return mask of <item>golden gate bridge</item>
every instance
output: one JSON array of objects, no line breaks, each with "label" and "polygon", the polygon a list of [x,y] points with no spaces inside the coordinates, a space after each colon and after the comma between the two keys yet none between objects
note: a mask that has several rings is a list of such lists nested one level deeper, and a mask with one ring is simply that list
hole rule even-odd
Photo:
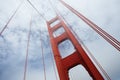
[{"label": "golden gate bridge", "polygon": [[[87,48],[82,42],[82,41],[78,36],[74,30],[69,25],[62,15],[60,13],[58,9],[51,3],[53,2],[49,0],[49,2],[54,10],[56,14],[56,16],[52,19],[48,21],[37,9],[32,3],[31,1],[27,0],[29,4],[33,7],[40,16],[41,17],[45,20],[47,25],[50,39],[50,41],[53,53],[55,64],[57,68],[58,75],[60,80],[70,80],[69,75],[69,73],[68,73],[70,69],[78,65],[82,65],[86,70],[92,78],[94,80],[103,80],[108,79],[106,80],[111,80],[111,78],[109,76],[99,63],[95,57],[91,54]],[[63,5],[73,13],[87,24],[91,28],[108,42],[109,42],[109,44],[113,46],[116,50],[120,51],[120,42],[112,36],[98,26],[90,20],[87,18],[82,14],[73,8],[62,0],[59,0]],[[72,54],[67,56],[68,57],[62,58],[58,47],[58,45],[67,40],[69,40],[72,44],[75,50]],[[31,31],[32,17],[31,19],[30,26],[28,36],[27,45],[26,56],[24,70],[24,75],[23,80],[26,80],[26,76],[28,60],[29,50],[30,39]],[[2,30],[1,29],[0,36],[1,36],[8,26],[8,25],[17,12],[20,8],[24,1],[17,7],[17,8],[8,21]],[[43,60],[42,60],[44,68],[44,80],[46,80],[46,76],[45,61],[43,49],[43,47],[42,43],[41,43],[42,57]],[[54,32],[55,34],[57,30],[61,29],[62,27],[63,31],[62,33],[58,35],[54,35]],[[57,73],[55,71],[55,67],[54,68],[55,75],[56,73],[56,80],[58,80],[57,75]],[[95,62],[99,68],[99,71],[98,69],[94,63]],[[87,55],[88,53],[91,57],[91,58]],[[87,53],[85,50],[85,48],[88,51]],[[90,59],[92,58],[94,61],[94,62]],[[42,33],[41,31],[40,33]],[[41,38],[41,35],[40,36]]]}]

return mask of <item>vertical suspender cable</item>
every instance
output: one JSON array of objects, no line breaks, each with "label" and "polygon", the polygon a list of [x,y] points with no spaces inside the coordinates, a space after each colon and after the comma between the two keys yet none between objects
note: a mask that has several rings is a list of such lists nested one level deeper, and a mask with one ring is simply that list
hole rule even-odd
[{"label": "vertical suspender cable", "polygon": [[[45,62],[43,50],[42,41],[42,34],[41,36],[42,32],[40,29],[40,45],[42,52],[42,58],[44,71],[44,80],[46,80],[46,73]],[[48,21],[46,19],[37,9],[29,0],[27,0],[29,3],[33,8],[33,10],[34,8],[36,12],[46,21]]]},{"label": "vertical suspender cable", "polygon": [[31,28],[32,24],[32,20],[31,18],[30,25],[28,36],[27,44],[26,55],[24,68],[24,75],[23,80],[26,80],[26,76],[27,68],[28,59],[29,49],[30,40]]},{"label": "vertical suspender cable", "polygon": [[20,3],[13,14],[12,15],[6,24],[3,28],[0,33],[0,37],[4,31],[7,27],[10,22],[13,18],[22,5],[24,1]]},{"label": "vertical suspender cable", "polygon": [[55,65],[52,53],[51,49],[50,52],[52,63],[55,75],[56,80],[58,80],[57,75],[56,68],[55,70]]},{"label": "vertical suspender cable", "polygon": [[74,9],[63,1],[61,0],[59,0],[62,4],[75,14],[80,18],[93,29],[107,41],[119,51],[120,51],[120,42],[106,32],[99,27],[91,21],[84,16],[76,10]]},{"label": "vertical suspender cable", "polygon": [[[44,62],[43,47],[42,47],[42,39],[40,39],[41,40],[42,58],[43,58],[44,74],[45,75],[44,79],[46,80],[45,60]],[[35,6],[29,0],[27,0],[30,4],[36,11],[46,21],[47,21],[46,18],[37,10],[37,8],[35,8]],[[56,73],[54,62],[52,58],[53,66],[54,67],[54,73],[55,73],[56,80],[59,80],[57,79],[57,73]],[[40,36],[41,36],[41,31],[40,31]],[[51,57],[52,57],[52,54],[51,54]],[[41,37],[42,38],[42,37]],[[51,52],[52,53],[52,52]]]},{"label": "vertical suspender cable", "polygon": [[40,28],[40,45],[42,52],[42,59],[44,71],[44,80],[46,80],[46,73],[45,62],[43,50],[42,41],[42,34],[41,36],[42,32]]}]

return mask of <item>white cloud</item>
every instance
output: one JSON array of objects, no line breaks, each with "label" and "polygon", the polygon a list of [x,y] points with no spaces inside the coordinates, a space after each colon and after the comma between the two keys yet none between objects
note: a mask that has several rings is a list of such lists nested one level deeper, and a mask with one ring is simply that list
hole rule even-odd
[{"label": "white cloud", "polygon": [[[28,67],[27,76],[27,80],[31,80],[35,79],[37,80],[44,79],[43,69],[40,45],[40,30],[42,30],[42,38],[41,36],[43,46],[46,69],[47,76],[47,80],[55,80],[55,76],[53,71],[53,67],[50,55],[50,48],[48,35],[47,28],[45,21],[40,16],[29,4],[26,0],[25,2],[22,6],[9,24],[8,27],[3,34],[3,39],[1,36],[0,39],[0,62],[1,60],[0,67],[0,80],[11,80],[19,80],[23,79],[24,64],[26,51],[27,39],[30,24],[29,26],[31,15],[32,17],[32,28],[30,44],[29,53]],[[55,4],[62,14],[77,33],[80,38],[82,38],[83,41],[88,48],[93,54],[100,63],[111,78],[111,79],[115,80],[120,79],[120,71],[119,66],[120,68],[120,62],[119,64],[120,57],[119,52],[99,36],[91,29],[84,23],[81,20],[71,13],[60,4],[59,4],[57,0],[54,0],[56,4]],[[119,34],[120,30],[119,23],[120,19],[119,14],[119,0],[106,0],[108,1],[100,0],[96,1],[96,0],[91,1],[85,0],[75,0],[77,1],[71,0],[64,0],[77,10],[82,13],[94,22],[99,25],[103,29],[112,35],[117,39],[120,41],[120,36]],[[11,0],[13,1],[5,0],[4,1],[0,1],[0,32],[10,16],[14,11],[18,5],[22,0],[21,1]],[[55,16],[55,13],[51,6],[48,2],[48,0],[34,0],[36,1],[31,0],[31,1],[39,11],[40,13],[44,15],[47,20],[49,20]],[[75,74],[74,73],[72,78],[77,79],[77,77],[75,78],[74,75],[78,75],[83,72],[77,73],[78,67],[77,69],[73,70]]]}]

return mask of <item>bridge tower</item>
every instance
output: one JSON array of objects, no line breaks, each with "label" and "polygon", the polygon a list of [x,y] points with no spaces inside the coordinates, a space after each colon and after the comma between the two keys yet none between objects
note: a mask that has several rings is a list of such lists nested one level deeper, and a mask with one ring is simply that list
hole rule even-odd
[{"label": "bridge tower", "polygon": [[[73,34],[69,29],[68,27],[61,18],[60,16],[56,16],[56,17],[49,21],[47,21],[47,23],[50,39],[52,48],[54,56],[55,62],[57,67],[58,73],[60,80],[69,80],[69,78],[68,71],[72,68],[80,64],[81,65],[82,65],[93,79],[94,80],[104,80],[102,75],[101,74],[97,69],[91,60],[86,53],[77,40]],[[75,49],[75,50],[72,54],[67,56],[68,57],[62,58],[59,50],[58,47],[59,44],[65,41],[66,40],[72,41],[71,42],[73,45]],[[55,31],[59,29],[59,28],[63,28],[64,30],[64,32],[58,36],[56,38],[53,34]],[[59,23],[53,26],[51,25],[57,21],[59,21]]]}]

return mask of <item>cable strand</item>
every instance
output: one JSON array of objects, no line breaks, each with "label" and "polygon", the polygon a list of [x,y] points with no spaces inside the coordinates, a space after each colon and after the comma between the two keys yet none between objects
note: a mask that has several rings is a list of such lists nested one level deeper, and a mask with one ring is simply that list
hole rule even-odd
[{"label": "cable strand", "polygon": [[[59,0],[62,4],[72,12],[81,19],[87,24],[101,36],[114,47],[119,51],[120,51],[120,42],[113,37],[103,30],[98,26],[91,21],[80,13],[69,5],[64,2],[63,0]],[[107,34],[106,35],[106,33],[107,33]]]},{"label": "cable strand", "polygon": [[42,52],[42,60],[44,71],[44,80],[46,80],[46,74],[45,61],[43,49],[42,42],[42,34],[41,36],[42,32],[40,29],[40,45]]},{"label": "cable strand", "polygon": [[15,11],[10,18],[3,28],[0,33],[0,37],[2,35],[5,30],[8,26],[8,25],[11,21],[15,15],[22,5],[24,1],[22,2],[18,5],[18,6]]},{"label": "cable strand", "polygon": [[29,30],[27,43],[26,55],[24,68],[24,75],[23,80],[26,80],[26,74],[27,70],[28,58],[29,52],[30,40],[31,29],[32,23],[32,18],[30,22],[30,26]]}]

